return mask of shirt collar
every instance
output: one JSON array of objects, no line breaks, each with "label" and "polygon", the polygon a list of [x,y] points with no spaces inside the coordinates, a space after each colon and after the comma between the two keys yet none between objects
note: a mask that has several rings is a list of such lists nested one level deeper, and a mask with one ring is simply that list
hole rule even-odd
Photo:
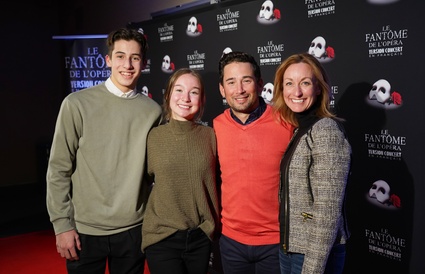
[{"label": "shirt collar", "polygon": [[105,85],[109,92],[119,97],[127,98],[131,98],[137,95],[137,90],[135,89],[124,93],[113,83],[110,77],[105,81]]},{"label": "shirt collar", "polygon": [[251,123],[257,120],[257,119],[261,117],[261,115],[265,112],[267,105],[262,97],[260,95],[259,100],[259,105],[254,111],[250,113],[248,118],[244,124],[233,112],[231,108],[230,111],[230,113],[232,118],[238,123],[242,125],[246,125]]}]

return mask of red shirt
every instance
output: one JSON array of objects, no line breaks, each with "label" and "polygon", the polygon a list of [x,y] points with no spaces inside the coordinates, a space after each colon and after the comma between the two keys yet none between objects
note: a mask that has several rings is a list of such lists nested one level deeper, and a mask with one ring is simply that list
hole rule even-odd
[{"label": "red shirt", "polygon": [[275,119],[272,108],[268,105],[262,116],[252,123],[245,125],[238,124],[232,119],[229,109],[214,119],[213,125],[217,138],[218,157],[220,162],[222,184],[221,188],[222,216],[222,234],[241,243],[249,245],[279,244],[279,223],[278,218],[279,212],[278,193],[280,178],[280,161],[292,135],[293,127],[279,122]]}]

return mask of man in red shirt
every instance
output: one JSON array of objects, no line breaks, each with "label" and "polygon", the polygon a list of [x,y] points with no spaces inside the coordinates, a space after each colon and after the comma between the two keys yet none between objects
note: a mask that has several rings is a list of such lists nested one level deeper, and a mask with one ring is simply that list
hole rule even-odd
[{"label": "man in red shirt", "polygon": [[280,175],[280,162],[291,137],[293,127],[283,122],[279,122],[275,115],[271,106],[265,103],[260,95],[263,85],[260,68],[255,60],[251,55],[241,52],[231,52],[222,56],[219,65],[220,82],[219,86],[221,95],[225,98],[230,107],[214,119],[213,124],[217,139],[218,156],[221,174],[221,207],[222,234],[219,241],[220,251],[224,273],[258,273],[279,274],[279,243],[280,239],[278,218],[279,212],[278,194]]}]

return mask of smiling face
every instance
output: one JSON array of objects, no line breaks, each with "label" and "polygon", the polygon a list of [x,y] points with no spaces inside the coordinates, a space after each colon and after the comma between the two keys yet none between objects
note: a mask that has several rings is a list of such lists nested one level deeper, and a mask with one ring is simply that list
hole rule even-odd
[{"label": "smiling face", "polygon": [[192,121],[200,109],[202,103],[201,96],[201,84],[198,78],[191,74],[187,73],[180,76],[176,81],[173,87],[171,92],[170,101],[171,117],[176,120],[185,121]]},{"label": "smiling face", "polygon": [[129,41],[123,40],[117,40],[114,45],[114,49],[111,56],[106,55],[106,61],[107,65],[111,68],[111,75],[110,77],[113,83],[123,92],[127,92],[131,90],[134,90],[137,84],[137,81],[141,73],[143,66],[141,51],[141,46],[137,42],[133,40]]},{"label": "smiling face", "polygon": [[286,104],[292,111],[296,113],[300,113],[310,108],[317,101],[317,97],[320,93],[320,90],[316,83],[317,82],[314,76],[311,68],[308,64],[304,63],[296,63],[289,66],[286,70],[283,76],[283,96]]},{"label": "smiling face", "polygon": [[259,97],[262,87],[257,83],[252,65],[246,62],[234,62],[225,66],[223,72],[223,82],[219,86],[221,94],[226,100],[233,112],[242,122],[246,121],[250,113],[258,107],[259,103]]}]

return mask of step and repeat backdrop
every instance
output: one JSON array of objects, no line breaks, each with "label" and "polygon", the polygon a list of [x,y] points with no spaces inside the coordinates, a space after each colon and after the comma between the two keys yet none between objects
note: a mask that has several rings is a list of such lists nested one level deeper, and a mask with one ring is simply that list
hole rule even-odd
[{"label": "step and repeat backdrop", "polygon": [[[149,44],[148,63],[139,82],[138,89],[161,104],[166,81],[175,70],[182,67],[188,67],[199,71],[204,78],[207,94],[207,105],[203,120],[207,125],[212,125],[212,119],[223,111],[227,106],[218,89],[218,62],[223,53],[230,51],[244,51],[252,54],[260,65],[265,86],[261,95],[267,102],[271,100],[275,70],[284,59],[293,53],[310,52],[324,65],[332,81],[332,108],[341,117],[345,118],[347,134],[353,149],[352,175],[347,190],[347,211],[351,236],[347,249],[345,273],[425,273],[425,262],[422,249],[425,245],[425,203],[424,156],[425,117],[424,112],[425,46],[425,2],[418,0],[307,0],[241,1],[234,0],[202,5],[198,7],[157,17],[149,21],[131,22],[126,26],[137,29],[145,35]],[[107,49],[96,40],[92,45],[82,49],[77,57],[68,57],[66,64],[67,74],[71,80],[70,93],[108,78],[109,74],[102,60]],[[219,255],[215,252],[211,268],[220,273]]]}]

